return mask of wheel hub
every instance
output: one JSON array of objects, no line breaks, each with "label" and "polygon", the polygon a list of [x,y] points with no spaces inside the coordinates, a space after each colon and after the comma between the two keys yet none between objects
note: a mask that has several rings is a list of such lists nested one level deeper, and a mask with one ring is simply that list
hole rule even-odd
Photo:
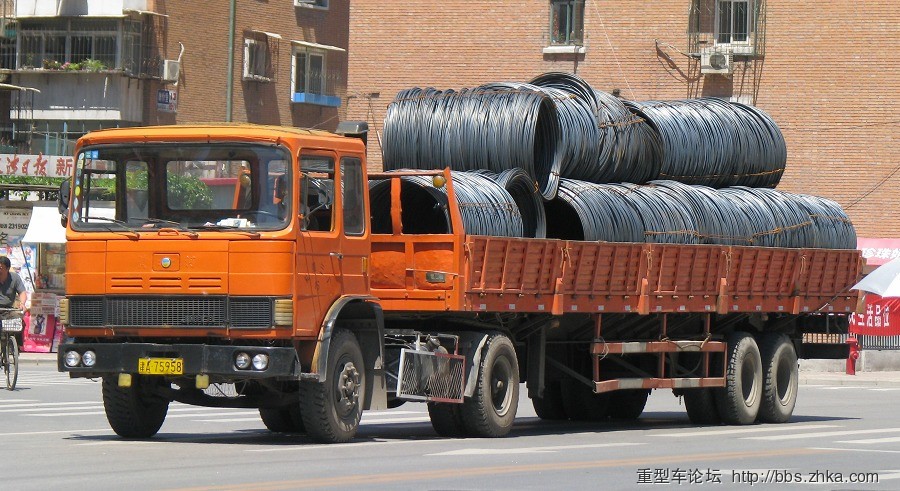
[{"label": "wheel hub", "polygon": [[347,362],[343,367],[338,379],[338,393],[339,403],[344,411],[349,411],[355,407],[359,399],[360,377],[359,373],[355,366],[352,362]]}]

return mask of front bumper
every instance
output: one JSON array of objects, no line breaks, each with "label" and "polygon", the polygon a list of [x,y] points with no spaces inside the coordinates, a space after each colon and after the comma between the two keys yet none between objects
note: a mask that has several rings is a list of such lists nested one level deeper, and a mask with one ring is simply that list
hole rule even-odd
[{"label": "front bumper", "polygon": [[[116,343],[67,343],[60,345],[57,358],[59,372],[68,372],[73,377],[97,377],[121,373],[137,373],[139,359],[148,357],[171,358],[180,358],[184,360],[184,376],[203,374],[226,378],[241,379],[287,378],[296,379],[300,376],[301,368],[295,349],[287,347],[230,346],[191,344]],[[234,359],[239,352],[269,355],[269,364],[266,370],[239,370],[234,365]],[[65,364],[66,353],[73,350],[82,354],[90,350],[96,354],[96,364],[91,367],[80,366],[70,367]]]}]

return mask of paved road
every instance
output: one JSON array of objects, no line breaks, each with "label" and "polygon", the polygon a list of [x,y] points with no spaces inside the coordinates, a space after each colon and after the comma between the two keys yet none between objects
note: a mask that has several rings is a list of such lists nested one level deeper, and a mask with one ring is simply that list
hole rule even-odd
[{"label": "paved road", "polygon": [[[713,489],[749,489],[749,481],[794,482],[790,484],[762,484],[765,489],[807,488],[795,481],[816,481],[819,489],[900,489],[900,417],[894,408],[900,407],[900,386],[805,383],[793,422],[781,425],[690,427],[679,401],[665,390],[652,394],[647,411],[636,423],[577,424],[544,422],[536,418],[527,399],[522,400],[516,426],[510,437],[499,439],[441,439],[434,434],[422,405],[408,404],[394,410],[366,413],[358,439],[345,445],[318,445],[301,436],[272,434],[264,429],[256,411],[191,407],[173,403],[160,435],[148,441],[125,441],[115,436],[105,422],[98,382],[68,379],[48,364],[23,364],[18,391],[0,391],[2,489],[59,489],[73,487],[95,489],[224,489],[261,490],[343,488],[366,489],[549,489],[643,489],[698,485]],[[872,481],[877,475],[878,483],[859,484],[846,482],[852,478]]]}]

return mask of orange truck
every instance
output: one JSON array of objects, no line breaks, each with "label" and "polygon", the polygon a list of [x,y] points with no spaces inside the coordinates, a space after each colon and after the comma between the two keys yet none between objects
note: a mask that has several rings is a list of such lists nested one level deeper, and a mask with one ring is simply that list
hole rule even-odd
[{"label": "orange truck", "polygon": [[[163,126],[104,130],[87,134],[77,142],[75,174],[60,190],[60,210],[67,227],[66,294],[59,307],[68,340],[59,347],[58,368],[74,377],[101,378],[104,407],[111,428],[124,438],[149,438],[161,428],[171,401],[203,406],[257,408],[267,429],[280,432],[303,432],[319,442],[346,442],[355,436],[363,410],[392,408],[407,402],[425,402],[436,433],[446,436],[504,436],[516,416],[521,382],[541,419],[635,419],[641,414],[651,389],[670,389],[683,398],[690,420],[700,423],[786,422],[791,417],[798,391],[798,358],[842,358],[848,350],[832,336],[846,332],[848,314],[856,310],[858,295],[847,292],[861,274],[859,251],[841,250],[598,242],[467,235],[449,170],[369,174],[365,158],[366,123],[341,123],[337,134],[303,129],[246,125]],[[438,207],[405,206],[409,175],[428,176]],[[376,184],[385,190],[388,205],[371,210],[369,191]],[[429,222],[442,222],[444,231],[430,233]]]}]

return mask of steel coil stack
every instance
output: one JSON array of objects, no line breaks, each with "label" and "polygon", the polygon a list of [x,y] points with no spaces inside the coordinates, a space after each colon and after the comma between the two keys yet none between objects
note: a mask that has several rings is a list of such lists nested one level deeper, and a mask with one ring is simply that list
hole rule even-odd
[{"label": "steel coil stack", "polygon": [[662,149],[658,134],[650,127],[640,115],[633,114],[622,100],[607,93],[594,90],[586,81],[574,74],[560,73],[547,73],[533,79],[530,83],[545,90],[554,100],[560,120],[561,146],[565,149],[561,172],[562,177],[598,183],[621,182],[645,182],[658,176]]},{"label": "steel coil stack", "polygon": [[[466,234],[517,237],[523,237],[523,220],[513,196],[504,187],[485,175],[472,172],[451,172],[453,186]],[[406,176],[401,178],[401,198],[403,234],[445,234],[453,231],[447,209],[446,187],[436,188],[430,176]],[[392,233],[390,211],[390,180],[370,181],[370,197],[373,233]]]},{"label": "steel coil stack", "polygon": [[542,196],[548,199],[555,195],[561,160],[557,147],[559,139],[559,123],[554,104],[543,91],[480,87],[471,89],[441,91],[415,88],[400,91],[388,108],[384,124],[382,144],[384,170],[400,168],[435,169],[449,167],[454,170],[469,170],[486,169],[498,173],[511,168],[522,168],[539,184]]},{"label": "steel coil stack", "polygon": [[765,188],[731,187],[718,190],[704,186],[688,185],[674,181],[655,181],[647,185],[625,184],[597,184],[561,178],[558,198],[546,204],[548,216],[555,218],[548,222],[548,237],[570,240],[600,240],[614,242],[630,242],[738,245],[773,247],[855,249],[856,239],[852,225],[838,204],[822,198],[787,193]]},{"label": "steel coil stack", "polygon": [[506,189],[511,195],[519,210],[523,223],[523,236],[533,238],[546,238],[546,216],[542,197],[535,182],[523,169],[515,168],[506,170],[499,174],[484,170],[474,171],[490,178]]},{"label": "steel coil stack", "polygon": [[663,143],[663,155],[659,178],[691,184],[700,184],[717,188],[730,186],[775,187],[783,174],[787,158],[785,141],[779,128],[766,113],[756,108],[711,98],[669,101],[628,102],[628,106],[649,120],[658,132]]}]

